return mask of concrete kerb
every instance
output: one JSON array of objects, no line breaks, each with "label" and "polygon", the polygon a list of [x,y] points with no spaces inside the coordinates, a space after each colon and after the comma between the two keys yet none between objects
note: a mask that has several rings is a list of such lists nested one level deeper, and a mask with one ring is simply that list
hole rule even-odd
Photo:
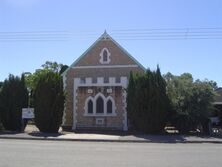
[{"label": "concrete kerb", "polygon": [[188,143],[193,144],[209,143],[216,144],[222,144],[222,140],[194,140],[176,141],[160,141],[142,140],[134,140],[116,139],[76,139],[68,138],[70,139],[64,138],[52,138],[42,137],[38,138],[32,137],[26,137],[4,136],[0,136],[0,139],[4,139],[27,140],[34,140],[51,141],[69,141],[69,142],[73,141],[80,142],[109,142],[126,143],[157,143],[174,144],[179,143],[184,144]]}]

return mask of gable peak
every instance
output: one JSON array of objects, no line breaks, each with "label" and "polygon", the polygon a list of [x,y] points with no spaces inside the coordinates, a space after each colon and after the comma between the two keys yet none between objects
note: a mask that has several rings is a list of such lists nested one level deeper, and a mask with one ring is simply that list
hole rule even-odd
[{"label": "gable peak", "polygon": [[105,30],[103,34],[102,34],[100,38],[106,40],[106,39],[110,39],[110,35],[108,34],[106,30]]}]

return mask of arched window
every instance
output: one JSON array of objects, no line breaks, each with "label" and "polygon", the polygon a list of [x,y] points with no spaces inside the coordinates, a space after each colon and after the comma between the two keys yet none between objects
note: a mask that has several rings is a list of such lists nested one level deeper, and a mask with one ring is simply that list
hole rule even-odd
[{"label": "arched window", "polygon": [[106,100],[106,113],[110,115],[115,114],[116,106],[115,108],[115,103],[114,99],[110,96],[108,96]]},{"label": "arched window", "polygon": [[113,105],[111,100],[109,99],[107,102],[107,113],[110,114],[113,112]]},{"label": "arched window", "polygon": [[90,114],[93,114],[93,101],[90,99],[88,102],[87,106],[88,110],[87,112]]},{"label": "arched window", "polygon": [[104,50],[103,55],[103,62],[107,62],[108,60],[108,55],[107,50]]},{"label": "arched window", "polygon": [[100,96],[99,96],[96,101],[96,113],[104,113],[104,101],[102,97]]},{"label": "arched window", "polygon": [[107,48],[103,48],[100,53],[100,60],[99,60],[101,64],[109,64],[111,60],[110,58],[111,54]]},{"label": "arched window", "polygon": [[89,96],[85,101],[84,111],[85,111],[84,115],[87,116],[116,116],[116,112],[115,114],[116,109],[115,102],[112,96],[105,97],[104,94],[100,93],[98,93],[95,97]]},{"label": "arched window", "polygon": [[94,112],[93,111],[94,106],[93,99],[90,95],[85,101],[85,107],[84,105],[85,114],[90,114],[91,116]]}]

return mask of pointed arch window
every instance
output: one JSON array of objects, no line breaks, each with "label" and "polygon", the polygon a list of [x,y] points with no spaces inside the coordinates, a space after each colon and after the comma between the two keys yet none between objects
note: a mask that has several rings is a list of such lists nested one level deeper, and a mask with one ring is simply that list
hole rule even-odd
[{"label": "pointed arch window", "polygon": [[103,55],[103,61],[106,62],[108,61],[108,55],[107,50],[104,50]]},{"label": "pointed arch window", "polygon": [[85,101],[85,105],[84,109],[85,111],[84,115],[87,116],[116,116],[115,110],[116,110],[115,102],[112,96],[105,97],[102,93],[98,93],[95,97],[89,96]]},{"label": "pointed arch window", "polygon": [[109,99],[107,102],[107,113],[110,114],[113,112],[113,105],[111,100]]},{"label": "pointed arch window", "polygon": [[84,109],[86,114],[88,114],[92,115],[93,113],[94,104],[93,99],[90,95],[85,101],[85,105]]},{"label": "pointed arch window", "polygon": [[88,102],[87,106],[88,110],[87,112],[90,114],[93,114],[93,101],[90,99]]},{"label": "pointed arch window", "polygon": [[100,96],[99,96],[96,101],[96,113],[104,113],[104,101],[102,97]]},{"label": "pointed arch window", "polygon": [[110,59],[111,54],[107,48],[103,48],[100,53],[100,63],[103,64],[109,64],[111,60]]},{"label": "pointed arch window", "polygon": [[115,103],[114,99],[110,96],[108,96],[106,100],[106,113],[109,115],[115,114],[116,106],[115,108]]}]

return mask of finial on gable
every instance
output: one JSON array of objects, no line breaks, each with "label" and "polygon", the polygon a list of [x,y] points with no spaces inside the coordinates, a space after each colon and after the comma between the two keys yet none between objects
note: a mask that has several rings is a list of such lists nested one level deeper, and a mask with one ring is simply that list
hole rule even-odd
[{"label": "finial on gable", "polygon": [[109,38],[109,36],[106,30],[105,28],[105,30],[101,37],[105,39]]}]

